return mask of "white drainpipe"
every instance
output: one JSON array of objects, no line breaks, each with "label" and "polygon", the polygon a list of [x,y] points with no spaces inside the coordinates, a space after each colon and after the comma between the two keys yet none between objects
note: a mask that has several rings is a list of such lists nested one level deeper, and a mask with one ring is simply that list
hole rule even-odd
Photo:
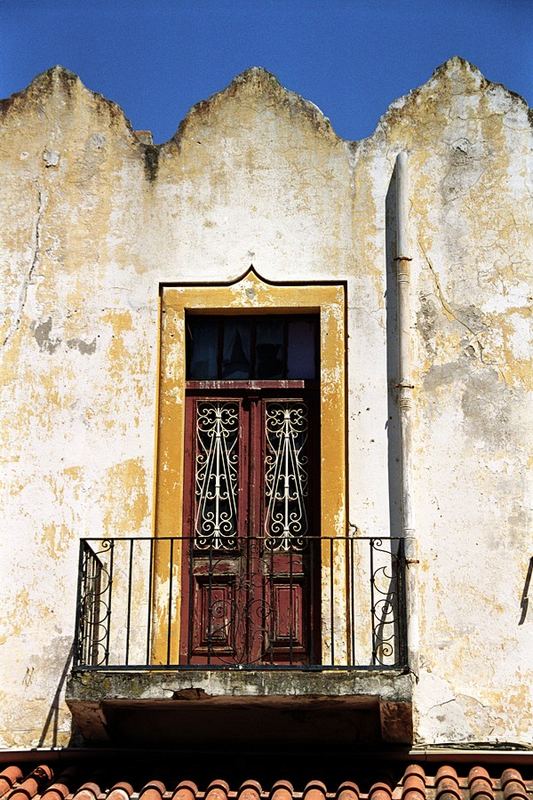
[{"label": "white drainpipe", "polygon": [[409,254],[409,208],[408,159],[405,151],[397,155],[396,166],[396,250],[398,314],[399,364],[399,379],[398,384],[401,469],[402,535],[404,542],[407,565],[406,578],[407,624],[409,666],[416,674],[418,655],[418,606],[416,593],[415,566],[418,562],[412,502],[412,420],[413,394],[411,344],[411,312],[410,289],[411,267],[412,258]]}]

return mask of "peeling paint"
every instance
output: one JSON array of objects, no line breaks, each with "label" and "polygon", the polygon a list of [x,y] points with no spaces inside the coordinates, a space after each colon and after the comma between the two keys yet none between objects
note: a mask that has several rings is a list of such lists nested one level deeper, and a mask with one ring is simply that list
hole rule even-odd
[{"label": "peeling paint", "polygon": [[41,352],[48,352],[49,354],[53,354],[62,342],[59,338],[51,337],[52,323],[52,318],[48,316],[48,319],[41,323],[34,325],[34,337],[38,345]]},{"label": "peeling paint", "polygon": [[[347,446],[346,508],[331,514],[330,528],[343,533],[347,518],[365,535],[398,534],[397,379],[393,162],[401,150],[409,154],[413,309],[413,484],[420,567],[413,566],[420,604],[420,670],[413,690],[417,744],[532,741],[530,617],[518,625],[530,542],[526,507],[531,385],[530,334],[531,205],[527,161],[531,140],[525,102],[455,57],[435,71],[428,82],[392,104],[368,139],[358,143],[342,141],[317,107],[285,89],[265,70],[250,69],[223,91],[193,108],[171,141],[155,147],[136,136],[119,107],[84,87],[78,77],[56,66],[0,105],[0,141],[4,174],[0,261],[3,291],[1,409],[4,509],[11,526],[2,551],[4,602],[16,609],[0,633],[0,660],[7,665],[10,702],[1,704],[0,743],[7,748],[67,743],[70,715],[60,700],[58,738],[42,730],[69,650],[74,616],[77,549],[79,536],[151,535],[156,517],[154,471],[159,456],[159,484],[175,492],[178,430],[155,448],[155,428],[183,404],[184,337],[169,342],[159,365],[159,341],[180,322],[171,312],[158,316],[159,286],[173,286],[177,297],[191,299],[192,284],[225,284],[246,273],[251,263],[272,285],[293,285],[291,309],[302,303],[297,286],[346,282],[346,310],[334,306],[322,319],[322,327],[346,325],[346,376],[341,380],[342,346],[322,368],[322,399]],[[278,300],[249,276],[219,310],[280,306]],[[339,472],[333,467],[322,477],[324,504]],[[11,555],[14,549],[25,568],[24,587]],[[156,400],[161,374],[169,380],[158,409]],[[54,653],[45,664],[38,658],[54,639]],[[325,438],[322,448],[334,464],[334,446]],[[346,406],[337,389],[340,380],[346,391]]]},{"label": "peeling paint", "polygon": [[96,349],[96,337],[90,342],[84,341],[78,338],[69,339],[66,343],[70,349],[77,349],[81,354],[86,355],[90,355],[94,353]]}]

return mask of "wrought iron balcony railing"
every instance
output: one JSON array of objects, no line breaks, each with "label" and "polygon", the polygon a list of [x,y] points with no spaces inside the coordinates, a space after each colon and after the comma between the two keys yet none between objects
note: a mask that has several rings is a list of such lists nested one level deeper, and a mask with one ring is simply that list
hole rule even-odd
[{"label": "wrought iron balcony railing", "polygon": [[80,548],[74,670],[151,669],[385,669],[406,667],[405,572],[404,541],[397,537],[309,537],[294,543],[249,537],[218,548],[192,537],[83,539]]}]

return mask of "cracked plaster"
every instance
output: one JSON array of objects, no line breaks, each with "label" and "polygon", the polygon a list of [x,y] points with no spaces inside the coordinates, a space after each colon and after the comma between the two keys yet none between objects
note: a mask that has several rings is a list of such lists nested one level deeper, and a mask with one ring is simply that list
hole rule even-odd
[{"label": "cracked plaster", "polygon": [[[248,70],[225,90],[193,108],[170,141],[157,147],[136,136],[118,106],[85,88],[76,76],[57,66],[1,105],[0,157],[3,180],[0,267],[3,277],[2,443],[5,511],[10,531],[0,544],[5,602],[17,610],[0,639],[8,674],[3,680],[0,743],[8,748],[67,743],[70,717],[61,698],[57,704],[58,733],[45,723],[57,691],[62,699],[61,678],[73,626],[78,538],[83,535],[150,535],[153,515],[159,283],[189,281],[224,282],[241,275],[251,263],[271,281],[346,280],[348,300],[349,523],[366,536],[399,532],[398,469],[394,453],[397,424],[395,354],[394,213],[387,198],[397,152],[409,152],[411,188],[414,390],[413,433],[413,498],[420,557],[416,572],[421,662],[414,691],[416,743],[532,742],[532,615],[518,623],[531,545],[524,516],[531,377],[526,340],[529,319],[528,290],[532,252],[528,154],[530,142],[526,105],[516,94],[486,80],[474,66],[456,57],[439,68],[428,82],[391,105],[368,140],[343,142],[317,108],[282,88],[273,76],[259,69]],[[59,637],[54,656],[42,662],[39,654],[50,646],[50,630]],[[10,555],[15,547],[25,567],[22,579]],[[40,692],[29,677],[40,669]]]}]

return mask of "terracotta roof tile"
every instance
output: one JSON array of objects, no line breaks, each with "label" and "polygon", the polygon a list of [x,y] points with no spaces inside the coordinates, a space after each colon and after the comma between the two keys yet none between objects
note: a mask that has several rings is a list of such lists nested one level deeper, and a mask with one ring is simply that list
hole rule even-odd
[{"label": "terracotta roof tile", "polygon": [[368,795],[369,800],[391,800],[392,794],[392,789],[387,783],[383,782],[377,782],[372,785],[369,790]]},{"label": "terracotta roof tile", "polygon": [[260,800],[262,792],[262,788],[260,783],[256,781],[252,780],[248,780],[243,783],[240,788],[238,794],[238,800]]},{"label": "terracotta roof tile", "polygon": [[348,781],[343,783],[338,787],[335,800],[359,800],[359,787],[354,783]]},{"label": "terracotta roof tile", "polygon": [[21,769],[17,766],[9,766],[0,772],[0,797],[1,797],[13,788],[14,783],[20,781],[23,776]]},{"label": "terracotta roof tile", "polygon": [[101,792],[99,785],[93,782],[88,782],[83,784],[77,789],[73,789],[73,795],[72,800],[97,800]]},{"label": "terracotta roof tile", "polygon": [[53,771],[46,765],[37,766],[22,782],[14,784],[12,791],[7,796],[8,800],[30,800],[46,786],[53,778]]},{"label": "terracotta roof tile", "polygon": [[209,784],[205,797],[205,800],[227,800],[227,797],[230,791],[229,785],[223,780],[216,779]]},{"label": "terracotta roof tile", "polygon": [[143,787],[139,793],[139,800],[162,800],[162,799],[166,792],[165,784],[160,781],[154,780],[149,782]]},{"label": "terracotta roof tile", "polygon": [[467,775],[459,776],[452,766],[441,766],[435,776],[427,776],[421,766],[413,764],[406,768],[401,781],[385,780],[373,783],[362,793],[357,784],[350,781],[343,782],[337,787],[328,787],[320,780],[310,780],[303,788],[297,789],[287,780],[279,780],[270,787],[265,787],[255,780],[246,780],[239,786],[232,787],[223,779],[212,780],[206,787],[198,787],[196,783],[186,780],[166,786],[160,779],[154,779],[137,786],[125,781],[111,782],[100,781],[80,782],[79,775],[84,769],[95,777],[95,770],[88,766],[79,766],[76,771],[66,769],[55,778],[50,767],[43,765],[26,774],[18,766],[9,766],[0,773],[0,800],[533,800],[533,782],[525,781],[517,769],[505,769],[498,779],[481,766],[473,767]]},{"label": "terracotta roof tile", "polygon": [[425,800],[426,794],[426,778],[424,770],[417,765],[411,765],[406,770],[403,781],[402,794],[402,800]]},{"label": "terracotta roof tile", "polygon": [[292,800],[293,794],[294,792],[292,784],[288,781],[284,780],[279,780],[273,785],[270,800]]},{"label": "terracotta roof tile", "polygon": [[107,796],[107,800],[130,800],[130,798],[134,792],[132,785],[127,782],[121,781],[115,784],[114,784],[110,792]]},{"label": "terracotta roof tile", "polygon": [[470,770],[468,782],[471,800],[494,800],[493,784],[490,776],[486,769],[482,767],[475,767]]},{"label": "terracotta roof tile", "polygon": [[46,790],[41,796],[41,800],[65,800],[70,792],[67,784],[60,781],[57,781],[49,786]]},{"label": "terracotta roof tile", "polygon": [[435,778],[435,792],[436,800],[462,800],[462,793],[459,784],[459,780],[455,769],[449,766],[440,767]]},{"label": "terracotta roof tile", "polygon": [[309,781],[306,786],[303,793],[303,800],[324,800],[327,793],[327,789],[324,783],[317,781]]},{"label": "terracotta roof tile", "polygon": [[517,799],[527,798],[527,792],[525,784],[519,772],[514,769],[506,769],[502,774],[501,783],[505,800]]},{"label": "terracotta roof tile", "polygon": [[180,782],[176,787],[172,796],[172,800],[195,800],[198,793],[198,788],[196,784],[191,781],[184,780]]}]

